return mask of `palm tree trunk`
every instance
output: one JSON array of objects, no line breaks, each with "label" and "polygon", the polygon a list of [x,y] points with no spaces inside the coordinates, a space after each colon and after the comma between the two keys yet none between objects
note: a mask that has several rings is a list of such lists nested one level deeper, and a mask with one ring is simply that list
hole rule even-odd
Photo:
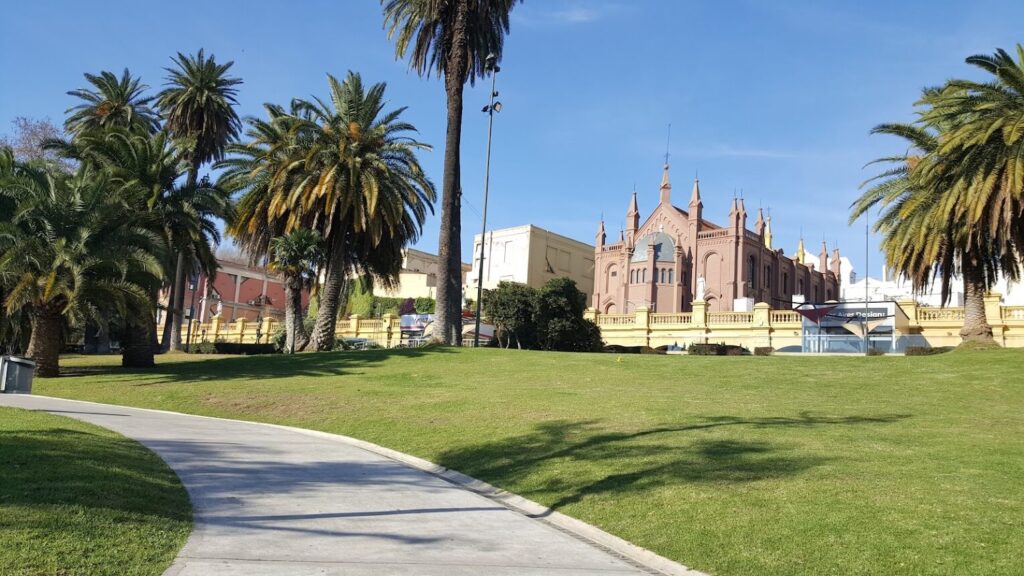
[{"label": "palm tree trunk", "polygon": [[964,289],[964,323],[960,334],[964,343],[973,342],[994,343],[993,331],[986,318],[984,302],[984,298],[987,288],[976,268],[965,263],[963,267]]},{"label": "palm tree trunk", "polygon": [[309,338],[305,330],[302,312],[301,300],[302,288],[298,279],[294,278],[287,278],[285,285],[285,314],[286,336],[285,352],[289,353],[301,351],[309,344]]},{"label": "palm tree trunk", "polygon": [[152,343],[152,335],[151,331],[155,321],[151,319],[127,319],[121,344],[122,358],[122,366],[130,368],[148,368],[154,366],[154,347]]},{"label": "palm tree trunk", "polygon": [[317,319],[311,337],[311,343],[315,351],[329,351],[334,349],[337,318],[342,291],[345,287],[346,269],[345,244],[345,234],[339,227],[332,236],[327,255],[328,260],[325,275],[324,287],[320,293]]},{"label": "palm tree trunk", "polygon": [[166,305],[165,310],[165,314],[160,342],[160,350],[164,351],[169,350],[172,325],[173,321],[173,304],[175,296],[173,282],[168,288]]},{"label": "palm tree trunk", "polygon": [[27,354],[36,364],[36,375],[43,377],[59,377],[59,356],[62,344],[63,327],[62,322],[62,317],[58,309],[54,310],[52,306],[42,306],[31,315],[31,334]]},{"label": "palm tree trunk", "polygon": [[[180,250],[177,255],[174,283],[172,292],[173,296],[173,306],[169,304],[169,318],[172,324],[170,338],[169,351],[180,351],[182,347],[182,340],[181,336],[182,328],[184,297],[186,274],[186,254]],[[185,187],[191,188],[196,187],[198,180],[198,172],[202,161],[197,154],[193,153]]]},{"label": "palm tree trunk", "polygon": [[184,251],[178,251],[174,283],[172,291],[173,305],[172,325],[168,349],[171,351],[180,351],[182,348],[182,340],[181,336],[183,320],[183,310],[185,294],[186,274],[187,261]]},{"label": "palm tree trunk", "polygon": [[460,154],[463,107],[463,93],[466,80],[467,39],[466,2],[458,2],[453,26],[452,45],[449,51],[449,61],[446,66],[447,122],[442,192],[442,209],[438,249],[439,263],[434,340],[449,345],[461,345],[462,280],[461,275],[461,211]]}]

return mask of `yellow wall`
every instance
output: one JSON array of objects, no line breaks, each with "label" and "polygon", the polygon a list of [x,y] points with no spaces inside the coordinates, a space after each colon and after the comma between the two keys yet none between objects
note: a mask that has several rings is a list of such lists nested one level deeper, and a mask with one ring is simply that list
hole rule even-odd
[{"label": "yellow wall", "polygon": [[[797,312],[790,310],[771,310],[767,303],[756,303],[753,312],[708,312],[704,302],[695,301],[693,313],[671,314],[652,313],[643,307],[630,314],[600,314],[591,308],[586,315],[598,324],[606,344],[612,345],[657,347],[672,344],[685,345],[709,342],[744,346],[750,349],[769,346],[777,349],[789,346],[801,346],[801,317]],[[964,318],[963,308],[923,308],[910,301],[898,303],[908,318],[896,335],[921,336],[931,347],[956,346],[961,342],[959,334]],[[986,296],[986,313],[997,343],[1007,347],[1024,347],[1024,306],[1001,306],[998,293]]]}]

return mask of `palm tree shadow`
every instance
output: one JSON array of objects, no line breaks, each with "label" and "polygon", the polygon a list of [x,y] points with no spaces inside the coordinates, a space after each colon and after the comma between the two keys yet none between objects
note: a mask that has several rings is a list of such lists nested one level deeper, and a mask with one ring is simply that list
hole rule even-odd
[{"label": "palm tree shadow", "polygon": [[107,366],[101,367],[71,367],[63,369],[62,376],[137,375],[145,377],[132,385],[139,386],[185,382],[257,380],[295,377],[340,376],[356,372],[370,366],[384,362],[392,358],[418,358],[431,355],[452,353],[450,348],[431,346],[422,348],[406,349],[385,349],[293,354],[253,355],[211,359],[200,355],[177,361],[161,363],[150,369],[131,369]]},{"label": "palm tree shadow", "polygon": [[484,480],[508,485],[553,465],[557,468],[562,463],[574,470],[596,469],[610,472],[597,478],[585,473],[553,476],[539,482],[531,481],[531,492],[557,497],[549,508],[556,510],[594,495],[641,493],[667,485],[684,484],[736,484],[798,475],[837,457],[800,453],[791,446],[762,440],[687,438],[678,437],[720,427],[790,428],[837,426],[883,425],[909,418],[908,414],[830,417],[803,412],[794,417],[743,418],[731,416],[711,416],[694,423],[653,428],[634,432],[606,432],[597,430],[600,421],[556,421],[539,424],[529,433],[492,442],[449,450],[441,454],[437,463]]}]

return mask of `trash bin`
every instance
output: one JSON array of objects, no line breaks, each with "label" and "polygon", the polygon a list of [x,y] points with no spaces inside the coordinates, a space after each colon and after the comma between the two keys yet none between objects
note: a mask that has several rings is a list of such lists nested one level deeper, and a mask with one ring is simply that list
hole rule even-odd
[{"label": "trash bin", "polygon": [[31,394],[32,382],[35,367],[35,363],[29,359],[12,356],[2,356],[0,359],[0,392],[7,393],[14,393]]}]

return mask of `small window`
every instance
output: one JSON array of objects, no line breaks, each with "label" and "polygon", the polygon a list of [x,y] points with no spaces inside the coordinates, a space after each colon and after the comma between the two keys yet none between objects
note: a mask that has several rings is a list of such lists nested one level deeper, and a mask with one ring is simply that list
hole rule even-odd
[{"label": "small window", "polygon": [[672,269],[668,269],[668,283],[671,284],[673,283],[673,274],[674,270]]},{"label": "small window", "polygon": [[617,277],[617,271],[613,270],[610,274],[611,277]]}]

